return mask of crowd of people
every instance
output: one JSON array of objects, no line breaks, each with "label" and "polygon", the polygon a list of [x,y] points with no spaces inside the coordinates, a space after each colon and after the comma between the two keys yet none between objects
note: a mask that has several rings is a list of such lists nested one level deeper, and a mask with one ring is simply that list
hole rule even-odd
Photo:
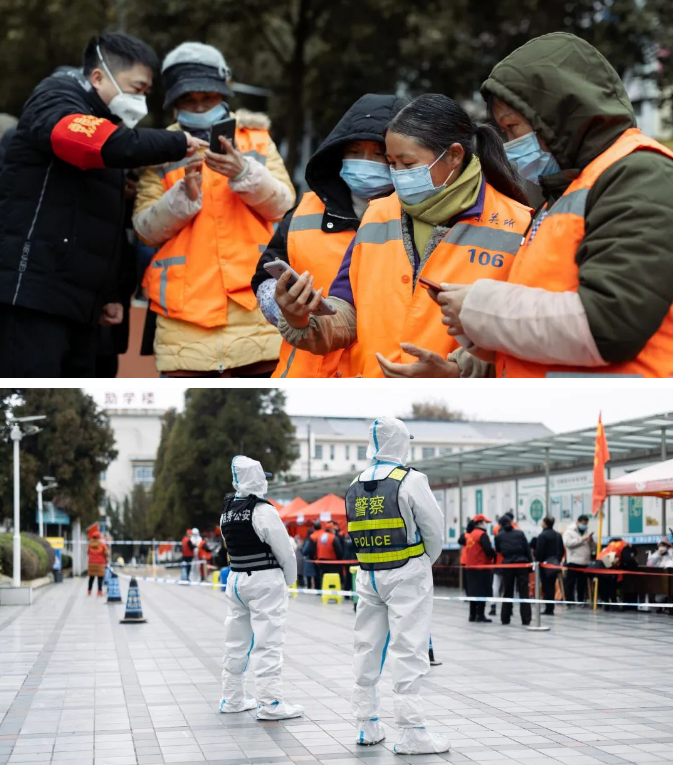
[{"label": "crowd of people", "polygon": [[[590,585],[596,577],[598,584],[597,596],[605,611],[617,607],[620,599],[633,600],[638,596],[629,592],[622,574],[608,575],[599,573],[611,569],[628,572],[639,569],[636,546],[618,537],[611,538],[599,552],[592,532],[588,530],[589,517],[581,514],[562,534],[555,530],[556,519],[549,515],[542,520],[540,533],[529,541],[517,525],[514,512],[510,510],[498,519],[492,529],[493,545],[486,527],[492,522],[481,513],[468,520],[465,532],[459,538],[461,549],[460,563],[464,568],[464,587],[467,596],[485,599],[470,602],[469,621],[491,622],[485,612],[487,598],[514,598],[528,600],[533,597],[531,567],[534,561],[544,565],[540,567],[540,582],[544,607],[541,614],[554,616],[555,600],[566,601],[569,608],[588,605],[592,597]],[[653,568],[673,568],[673,544],[665,535],[659,542],[656,549],[648,554],[646,566]],[[522,625],[530,625],[532,615],[530,604],[522,601],[519,605]],[[513,605],[510,601],[501,605],[501,622],[508,625],[511,621]],[[488,616],[497,616],[497,606],[493,602]]]},{"label": "crowd of people", "polygon": [[[127,345],[130,296],[142,293],[149,302],[143,345],[165,377],[537,377],[585,374],[667,377],[673,375],[673,264],[668,254],[673,220],[673,152],[637,128],[633,107],[614,68],[594,47],[576,36],[557,32],[530,40],[496,65],[482,86],[487,122],[474,123],[463,106],[446,94],[423,94],[410,101],[379,93],[359,97],[308,161],[304,178],[308,191],[298,199],[264,114],[232,109],[231,70],[220,50],[199,42],[184,42],[159,61],[148,45],[128,35],[106,32],[87,43],[81,67],[60,67],[30,94],[17,124],[0,121],[0,363],[5,377],[112,376]],[[169,127],[137,128],[147,111],[146,98],[160,67]]]}]

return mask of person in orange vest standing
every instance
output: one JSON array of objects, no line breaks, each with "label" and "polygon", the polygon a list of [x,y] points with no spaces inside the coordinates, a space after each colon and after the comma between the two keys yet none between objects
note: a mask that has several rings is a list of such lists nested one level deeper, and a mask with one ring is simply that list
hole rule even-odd
[{"label": "person in orange vest standing", "polygon": [[347,375],[357,377],[442,376],[456,366],[448,364],[445,357],[459,346],[459,340],[448,336],[441,323],[441,310],[431,298],[433,284],[451,281],[468,284],[478,279],[506,280],[532,214],[518,177],[507,162],[499,135],[489,125],[475,125],[460,105],[444,95],[430,94],[416,98],[395,116],[386,129],[386,149],[396,193],[371,202],[329,292],[329,301],[336,312],[333,316],[315,316],[321,294],[311,298],[311,275],[305,274],[287,291],[287,275],[280,278],[275,296],[282,313],[278,326],[285,340],[292,346],[321,355],[349,347]]},{"label": "person in orange vest standing", "polygon": [[294,189],[281,158],[269,134],[270,122],[266,115],[230,111],[225,99],[232,94],[228,82],[232,74],[221,53],[212,46],[188,41],[167,54],[162,69],[166,90],[165,107],[171,107],[177,121],[170,130],[186,130],[210,142],[212,127],[227,118],[236,119],[234,142],[220,136],[219,151],[205,150],[193,162],[179,162],[146,169],[140,177],[133,221],[137,233],[145,243],[159,248],[146,271],[143,283],[150,300],[150,309],[156,315],[155,356],[158,371],[168,377],[269,377],[275,368],[281,341],[277,330],[264,319],[250,285],[260,251],[266,247],[273,232],[273,223],[280,220],[295,201]]},{"label": "person in orange vest standing", "polygon": [[[315,288],[322,288],[325,297],[338,272],[345,253],[359,227],[370,200],[389,195],[393,190],[390,168],[386,158],[383,134],[387,124],[405,102],[393,95],[366,94],[357,100],[345,114],[308,162],[305,177],[309,188],[298,205],[285,216],[260,259],[252,285],[263,313],[274,326],[278,325],[279,309],[275,299],[276,280],[270,277],[263,265],[278,259],[286,262],[300,274],[310,270]],[[280,358],[274,377],[334,377],[342,359],[343,349],[321,356],[296,349],[284,341],[281,347]]]},{"label": "person in orange vest standing", "polygon": [[91,537],[88,547],[88,582],[87,595],[91,596],[94,579],[97,579],[98,590],[96,595],[102,596],[103,579],[105,575],[105,569],[109,561],[109,549],[103,540],[99,532],[94,532]]},{"label": "person in orange vest standing", "polygon": [[[497,556],[486,530],[486,524],[491,522],[484,514],[477,514],[472,520],[472,530],[465,533],[465,572],[466,592],[468,597],[489,598],[493,596],[493,569],[471,568],[474,567],[491,565]],[[469,601],[469,622],[476,622],[489,623],[493,621],[485,616],[486,601]]]},{"label": "person in orange vest standing", "polygon": [[454,358],[463,376],[534,377],[584,376],[673,377],[673,260],[670,255],[673,232],[673,151],[639,131],[634,110],[617,72],[596,48],[574,35],[559,32],[532,39],[498,63],[482,86],[487,105],[505,135],[507,155],[523,177],[540,185],[546,199],[525,236],[506,284],[485,279],[468,286],[448,283],[438,297],[449,331],[466,335],[477,348],[481,361],[459,352]]},{"label": "person in orange vest standing", "polygon": [[194,547],[191,540],[192,534],[192,529],[187,529],[186,532],[181,541],[182,563],[181,569],[182,573],[182,579],[187,580],[189,577],[194,556]]}]

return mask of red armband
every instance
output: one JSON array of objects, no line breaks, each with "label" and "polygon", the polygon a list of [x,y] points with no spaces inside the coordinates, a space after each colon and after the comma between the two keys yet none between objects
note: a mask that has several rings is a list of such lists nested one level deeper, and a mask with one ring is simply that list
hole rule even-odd
[{"label": "red armband", "polygon": [[103,146],[111,134],[117,129],[117,125],[106,119],[95,117],[91,115],[73,114],[65,117],[56,124],[51,135],[51,144],[55,155],[64,161],[83,170],[104,168],[104,164],[101,153]]}]

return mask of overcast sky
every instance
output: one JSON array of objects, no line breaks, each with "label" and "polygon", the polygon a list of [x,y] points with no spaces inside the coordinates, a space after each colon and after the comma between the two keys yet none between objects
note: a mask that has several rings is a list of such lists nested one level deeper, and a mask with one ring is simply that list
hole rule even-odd
[{"label": "overcast sky", "polygon": [[[673,411],[673,389],[668,382],[646,381],[636,387],[625,387],[625,381],[610,382],[610,388],[578,385],[577,381],[527,384],[518,386],[512,381],[506,384],[483,380],[476,384],[461,381],[451,386],[431,384],[424,386],[395,381],[383,384],[372,381],[334,381],[318,383],[298,381],[301,386],[280,386],[287,394],[287,409],[290,414],[375,417],[383,414],[401,416],[410,410],[412,402],[429,400],[445,402],[450,408],[461,410],[469,417],[485,420],[541,422],[557,433],[594,426],[600,409],[603,413],[605,423]],[[189,386],[166,380],[160,381],[113,380],[84,389],[104,407],[107,391],[116,393],[120,408],[124,406],[124,394],[134,394],[133,406],[142,403],[143,394],[152,393],[156,407],[182,407],[184,390]]]}]

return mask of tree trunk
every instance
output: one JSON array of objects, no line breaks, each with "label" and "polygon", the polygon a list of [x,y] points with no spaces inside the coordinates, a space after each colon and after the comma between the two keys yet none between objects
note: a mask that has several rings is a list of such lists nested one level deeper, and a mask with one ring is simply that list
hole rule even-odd
[{"label": "tree trunk", "polygon": [[294,174],[298,164],[300,146],[304,124],[304,92],[306,73],[305,50],[309,32],[309,24],[308,15],[310,0],[299,0],[299,5],[295,30],[295,42],[293,55],[288,67],[289,96],[288,101],[293,106],[289,109],[286,124],[286,134],[288,149],[286,166],[291,178],[295,181]]}]

